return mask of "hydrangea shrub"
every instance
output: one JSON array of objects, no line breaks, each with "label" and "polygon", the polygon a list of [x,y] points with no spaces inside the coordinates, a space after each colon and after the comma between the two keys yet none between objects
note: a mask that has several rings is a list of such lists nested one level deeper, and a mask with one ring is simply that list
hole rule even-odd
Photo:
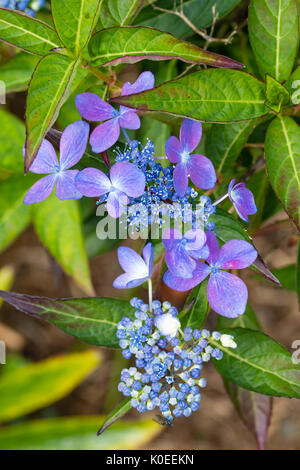
[{"label": "hydrangea shrub", "polygon": [[[2,298],[25,313],[47,320],[78,339],[97,346],[120,349],[129,366],[122,370],[118,387],[124,399],[101,426],[100,434],[133,407],[140,413],[155,410],[165,425],[198,411],[205,383],[205,363],[211,360],[222,376],[236,406],[241,408],[252,392],[259,405],[260,395],[300,398],[300,367],[285,348],[263,333],[248,302],[248,289],[240,271],[249,268],[279,286],[279,281],[268,268],[253,243],[251,233],[280,207],[274,198],[274,193],[298,230],[300,225],[300,140],[298,103],[295,92],[300,74],[296,59],[299,47],[297,0],[250,0],[248,24],[250,41],[243,57],[230,42],[239,46],[246,22],[225,39],[212,35],[218,18],[224,17],[240,3],[215,1],[200,20],[201,12],[191,10],[188,2],[175,2],[175,10],[168,11],[162,3],[142,9],[143,1],[51,0],[52,22],[47,23],[31,17],[45,2],[0,2],[0,40],[15,47],[11,65],[23,55],[32,76],[23,75],[17,78],[19,90],[27,89],[26,116],[26,138],[23,149],[25,178],[18,172],[17,183],[23,187],[20,202],[28,220],[33,220],[40,238],[54,257],[91,297],[55,300],[22,294],[1,292]],[[84,203],[106,208],[109,223],[119,223],[119,234],[112,236],[110,250],[131,234],[138,238],[135,249],[122,244],[116,253],[123,272],[113,282],[117,298],[94,298],[80,224]],[[253,426],[254,416],[242,416],[254,430],[260,447],[264,446],[272,403],[264,401],[264,418]],[[122,80],[124,65],[138,63],[141,71],[130,81]],[[67,254],[58,248],[58,240],[68,236],[71,246]],[[212,321],[212,311],[218,316],[216,329],[209,331],[203,323]],[[16,226],[13,236],[2,244],[2,250],[23,230],[25,224]],[[118,289],[134,289],[126,300],[118,300]],[[197,47],[193,33],[199,34],[204,47]],[[177,32],[172,22],[176,16],[182,23]],[[187,28],[187,15],[196,22],[192,29]],[[210,36],[202,29],[213,24]],[[264,148],[264,161],[258,153]],[[213,52],[207,49],[215,41]],[[12,83],[7,91],[16,91]],[[254,142],[263,135],[264,141]]]}]

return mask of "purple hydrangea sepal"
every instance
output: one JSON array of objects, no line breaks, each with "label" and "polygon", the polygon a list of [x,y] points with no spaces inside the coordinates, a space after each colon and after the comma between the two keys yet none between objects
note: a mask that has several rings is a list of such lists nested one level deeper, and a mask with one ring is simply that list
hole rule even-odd
[{"label": "purple hydrangea sepal", "polygon": [[119,276],[114,281],[113,286],[118,289],[133,288],[142,284],[151,277],[153,271],[154,257],[154,251],[152,243],[148,243],[143,250],[142,256],[138,255],[135,251],[127,247],[122,247],[118,248],[118,258],[121,266],[125,272]]},{"label": "purple hydrangea sepal", "polygon": [[60,142],[60,159],[59,162],[55,150],[51,143],[44,138],[35,159],[30,167],[30,171],[37,174],[48,174],[48,176],[43,177],[32,186],[26,194],[23,202],[26,204],[38,203],[46,199],[51,193],[56,186],[56,195],[60,200],[73,199],[80,199],[83,195],[76,189],[74,181],[79,170],[70,170],[81,158],[85,151],[87,144],[89,132],[89,124],[83,121],[78,121],[69,125],[62,134]]},{"label": "purple hydrangea sepal", "polygon": [[[96,94],[86,92],[76,96],[75,103],[79,113],[83,118],[89,121],[104,121],[92,131],[90,138],[90,142],[93,152],[98,153],[102,152],[108,149],[117,142],[120,134],[120,128],[129,129],[139,129],[140,125],[140,120],[135,109],[130,109],[122,105],[119,111],[114,108],[103,100]],[[154,84],[154,75],[150,72],[143,72],[138,78],[135,83],[131,84],[127,81],[123,86],[122,91],[122,95],[129,95],[153,88]]]},{"label": "purple hydrangea sepal", "polygon": [[224,269],[242,269],[251,265],[255,260],[257,256],[257,252],[251,244],[242,240],[232,240],[226,243],[219,249],[217,238],[213,232],[206,233],[209,256],[206,260],[208,264],[197,261],[195,270],[191,279],[185,279],[175,276],[169,269],[164,276],[164,282],[173,289],[179,291],[186,291],[193,288],[209,276],[207,291],[207,295],[208,301],[212,309],[217,313],[225,317],[234,318],[244,313],[246,307],[248,294],[247,288],[244,282],[236,276],[223,270]]},{"label": "purple hydrangea sepal", "polygon": [[257,209],[254,198],[252,193],[246,186],[243,182],[235,184],[235,178],[230,183],[228,189],[228,195],[230,200],[233,204],[240,218],[248,223],[248,215],[256,214]]},{"label": "purple hydrangea sepal", "polygon": [[145,177],[143,172],[131,163],[125,162],[118,162],[111,167],[110,172],[110,178],[103,172],[95,168],[87,168],[78,173],[75,179],[75,184],[78,191],[83,195],[89,197],[99,197],[108,194],[107,201],[107,208],[108,212],[112,217],[117,218],[124,212],[126,206],[129,202],[129,197],[137,197],[141,196],[145,188]]},{"label": "purple hydrangea sepal", "polygon": [[171,163],[176,164],[173,176],[174,189],[181,198],[186,194],[188,186],[188,178],[190,177],[193,183],[197,188],[205,190],[213,188],[216,182],[216,174],[212,162],[205,156],[198,154],[192,154],[200,142],[202,134],[202,127],[200,122],[191,120],[187,118],[183,120],[180,131],[180,140],[173,136],[169,137],[166,142],[165,147],[166,154]]},{"label": "purple hydrangea sepal", "polygon": [[183,278],[192,278],[196,265],[195,259],[206,259],[209,254],[208,248],[206,244],[206,236],[203,230],[199,229],[188,230],[183,236],[179,230],[171,228],[164,231],[162,237],[163,244],[166,249],[165,260],[170,271],[176,276]]}]

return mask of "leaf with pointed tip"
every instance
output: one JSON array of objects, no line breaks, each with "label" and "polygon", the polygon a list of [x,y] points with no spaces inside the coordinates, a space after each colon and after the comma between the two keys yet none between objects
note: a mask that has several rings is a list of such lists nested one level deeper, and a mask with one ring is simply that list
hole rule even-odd
[{"label": "leaf with pointed tip", "polygon": [[97,32],[92,38],[89,44],[89,49],[91,65],[95,66],[104,65],[117,65],[121,63],[135,63],[145,59],[156,60],[161,60],[178,59],[188,63],[205,64],[217,67],[222,67],[241,68],[243,65],[229,58],[210,52],[205,51],[194,45],[176,38],[170,34],[152,28],[133,26],[125,27],[113,27]]},{"label": "leaf with pointed tip", "polygon": [[0,40],[12,45],[20,48],[30,53],[43,56],[47,54],[52,50],[62,47],[62,45],[57,35],[56,31],[47,24],[18,11],[8,9],[0,8]]},{"label": "leaf with pointed tip", "polygon": [[298,17],[297,0],[251,0],[249,11],[249,32],[250,40],[258,66],[262,75],[269,73],[272,77],[281,82],[287,79],[292,71],[299,45]]},{"label": "leaf with pointed tip", "polygon": [[224,385],[240,417],[246,426],[256,439],[259,450],[264,450],[272,414],[273,398],[269,396],[256,393],[252,391],[246,390],[231,382],[224,379]]},{"label": "leaf with pointed tip", "polygon": [[236,349],[227,348],[215,340],[211,340],[211,343],[217,347],[223,352],[223,356],[222,360],[217,360],[213,359],[214,364],[219,373],[227,379],[248,390],[266,395],[287,397],[292,398],[300,398],[300,364],[293,364],[291,353],[271,338],[261,332],[243,328],[228,328],[220,331],[224,334],[232,335],[237,345]]},{"label": "leaf with pointed tip", "polygon": [[53,19],[57,33],[63,43],[69,50],[74,51],[77,56],[87,43],[98,20],[99,15],[102,2],[102,0],[71,0],[52,0],[51,4]]},{"label": "leaf with pointed tip", "polygon": [[213,124],[207,136],[205,144],[206,148],[206,156],[211,159],[218,174],[222,174],[222,177],[232,169],[232,166],[235,162],[253,130],[260,121],[259,119],[255,120],[243,121],[225,125],[219,124]]},{"label": "leaf with pointed tip", "polygon": [[16,55],[10,60],[6,63],[0,67],[0,81],[5,82],[5,89],[6,93],[18,92],[26,90],[29,84],[32,75],[39,59],[39,57],[34,55],[29,54],[22,52]]},{"label": "leaf with pointed tip", "polygon": [[88,265],[87,255],[85,251],[81,220],[78,201],[74,200],[59,200],[53,192],[46,200],[32,206],[32,217],[35,229],[40,239],[51,254],[63,268],[84,290],[89,295],[93,295],[93,288]]},{"label": "leaf with pointed tip", "polygon": [[79,62],[74,61],[68,57],[56,54],[51,54],[41,59],[37,66],[31,80],[28,90],[26,112],[26,130],[27,136],[26,141],[25,172],[28,171],[37,153],[43,139],[48,130],[52,127],[57,118],[60,108],[69,96],[73,82],[78,72]]},{"label": "leaf with pointed tip", "polygon": [[104,421],[101,427],[97,432],[97,436],[99,436],[113,424],[124,416],[131,408],[131,397],[128,397],[121,402],[108,416]]},{"label": "leaf with pointed tip", "polygon": [[137,14],[143,6],[145,0],[103,0],[100,13],[99,20],[97,26],[97,30],[108,28],[114,26],[125,26],[130,24],[134,19]]},{"label": "leaf with pointed tip", "polygon": [[1,395],[0,412],[0,421],[8,421],[27,414],[44,407],[57,401],[69,393],[90,373],[100,364],[101,358],[98,352],[91,350],[87,350],[82,352],[59,356],[23,366],[6,374],[0,378],[0,391]]},{"label": "leaf with pointed tip", "polygon": [[112,98],[110,101],[145,111],[158,111],[208,122],[225,122],[249,120],[266,114],[270,111],[265,105],[265,85],[254,77],[241,71],[226,69],[206,69],[163,84],[153,89],[136,94]]},{"label": "leaf with pointed tip", "polygon": [[274,111],[278,113],[283,105],[287,105],[290,101],[290,96],[288,90],[270,75],[266,73],[266,105]]},{"label": "leaf with pointed tip", "polygon": [[262,257],[258,254],[257,258],[253,264],[251,268],[258,274],[262,276],[266,279],[275,284],[279,286],[281,286],[280,282],[267,267]]},{"label": "leaf with pointed tip", "polygon": [[50,322],[67,333],[86,343],[98,346],[113,348],[119,348],[119,341],[116,336],[118,322],[126,315],[133,318],[135,309],[127,302],[117,299],[93,297],[65,299],[60,300],[21,294],[10,292],[0,291],[0,297],[15,308],[31,316]]},{"label": "leaf with pointed tip", "polygon": [[[291,265],[284,266],[280,268],[273,269],[273,275],[275,275],[281,284],[281,287],[284,289],[293,291],[297,291],[296,269],[296,264],[289,264]],[[262,279],[258,276],[254,275],[254,279],[261,280]]]},{"label": "leaf with pointed tip", "polygon": [[[210,216],[210,221],[215,222],[216,226],[215,233],[220,242],[223,244],[233,239],[240,239],[252,243],[252,239],[244,228],[232,215],[221,209],[217,207],[216,213]],[[280,283],[276,278],[269,270],[263,261],[259,253],[258,256],[254,263],[251,266],[251,270],[252,269],[259,274],[278,285],[280,285]]]},{"label": "leaf with pointed tip", "polygon": [[265,146],[265,156],[268,175],[273,189],[288,215],[294,222],[300,231],[300,128],[292,118],[286,116],[282,117],[279,116],[272,121],[267,131]]}]

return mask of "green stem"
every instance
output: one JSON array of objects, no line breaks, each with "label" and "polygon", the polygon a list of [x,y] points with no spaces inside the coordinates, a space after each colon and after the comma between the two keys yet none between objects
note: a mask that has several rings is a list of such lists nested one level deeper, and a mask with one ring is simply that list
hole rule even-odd
[{"label": "green stem", "polygon": [[152,281],[150,277],[148,280],[148,290],[149,306],[149,311],[152,312]]}]

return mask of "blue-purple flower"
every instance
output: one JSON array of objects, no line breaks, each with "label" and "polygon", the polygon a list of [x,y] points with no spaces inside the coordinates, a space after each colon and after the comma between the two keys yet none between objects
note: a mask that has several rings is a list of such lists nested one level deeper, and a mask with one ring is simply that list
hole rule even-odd
[{"label": "blue-purple flower", "polygon": [[211,307],[216,313],[230,318],[234,318],[244,313],[246,307],[248,294],[246,285],[241,279],[234,275],[222,270],[225,269],[242,269],[251,265],[255,260],[257,256],[257,252],[251,244],[242,240],[232,240],[226,243],[219,249],[217,238],[213,232],[207,232],[206,235],[209,252],[209,256],[206,264],[197,260],[195,269],[193,272],[193,277],[189,279],[179,277],[175,275],[169,269],[164,276],[164,282],[173,289],[179,291],[186,291],[193,288],[209,276],[207,291],[207,295],[208,301]]},{"label": "blue-purple flower", "polygon": [[198,154],[191,154],[196,148],[201,140],[202,132],[202,127],[200,122],[188,119],[184,119],[181,126],[180,133],[180,140],[173,136],[169,137],[165,145],[166,154],[171,163],[176,164],[173,176],[173,182],[175,190],[181,198],[186,194],[188,186],[188,178],[190,177],[193,183],[197,188],[206,190],[214,187],[216,180],[216,174],[212,162],[205,156]]},{"label": "blue-purple flower", "polygon": [[[135,109],[130,109],[124,106],[120,106],[119,112],[109,104],[104,101],[98,96],[92,93],[83,93],[76,96],[75,103],[78,111],[83,118],[89,121],[105,121],[96,127],[91,134],[90,139],[90,143],[94,152],[99,153],[108,149],[117,142],[120,134],[120,128],[131,129],[139,129],[140,125],[140,120]],[[127,81],[123,86],[122,91],[122,95],[129,95],[153,88],[154,84],[154,75],[150,72],[143,72],[138,78],[135,83],[131,84]]]},{"label": "blue-purple flower", "polygon": [[56,195],[60,200],[71,199],[78,199],[83,196],[76,188],[74,182],[75,177],[80,170],[70,170],[81,158],[85,151],[87,144],[89,132],[89,124],[83,121],[78,121],[69,125],[62,134],[60,142],[60,159],[59,162],[55,150],[51,143],[45,139],[43,140],[37,155],[30,168],[30,171],[37,174],[49,174],[35,183],[29,190],[25,196],[24,200],[24,204],[29,204],[41,202],[49,196],[56,185]]},{"label": "blue-purple flower", "polygon": [[129,197],[139,197],[144,192],[145,184],[145,178],[144,173],[133,164],[125,162],[120,162],[113,165],[110,170],[110,178],[103,172],[95,168],[87,168],[81,171],[76,177],[75,182],[77,190],[83,195],[89,197],[98,197],[108,195],[107,200],[107,211],[112,217],[117,218],[124,212],[126,206],[129,202]]},{"label": "blue-purple flower", "polygon": [[127,247],[122,247],[118,248],[118,258],[121,266],[125,272],[119,276],[114,280],[113,287],[120,289],[131,288],[136,287],[142,284],[147,280],[150,279],[153,271],[154,257],[154,251],[153,246],[150,242],[143,248],[142,256],[138,255],[135,251]]},{"label": "blue-purple flower", "polygon": [[185,278],[192,278],[196,265],[195,259],[206,259],[209,254],[208,248],[206,244],[206,236],[203,230],[199,229],[188,230],[183,237],[179,230],[171,228],[164,231],[162,237],[163,244],[166,249],[165,260],[169,269],[175,276]]},{"label": "blue-purple flower", "polygon": [[233,204],[240,218],[248,223],[248,215],[256,214],[257,209],[253,195],[251,191],[247,189],[245,183],[241,182],[242,183],[235,184],[235,178],[230,183],[228,189],[228,194],[229,198]]}]

